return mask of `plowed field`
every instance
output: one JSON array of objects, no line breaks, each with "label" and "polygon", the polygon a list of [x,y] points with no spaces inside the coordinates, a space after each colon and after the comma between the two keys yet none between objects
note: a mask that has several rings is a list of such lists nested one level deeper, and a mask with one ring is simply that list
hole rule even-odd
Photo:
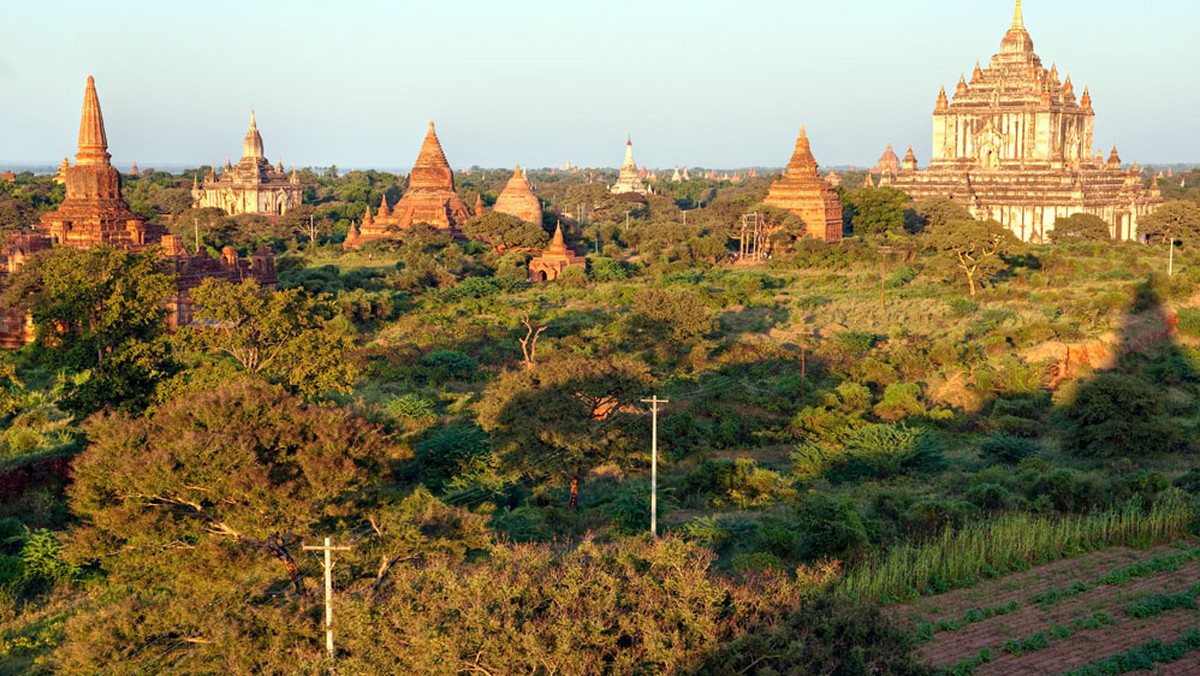
[{"label": "plowed field", "polygon": [[[889,607],[885,612],[923,635],[922,651],[929,664],[955,674],[998,675],[1046,675],[1066,673],[1159,640],[1166,645],[1177,641],[1190,630],[1200,628],[1200,611],[1193,602],[1200,599],[1200,543],[1190,542],[1144,550],[1113,548],[986,581],[973,587]],[[1124,671],[1118,673],[1200,674],[1200,651],[1185,652],[1168,663],[1156,662],[1153,671]],[[1163,596],[1174,598],[1175,605],[1138,618],[1129,613],[1130,605]]]}]

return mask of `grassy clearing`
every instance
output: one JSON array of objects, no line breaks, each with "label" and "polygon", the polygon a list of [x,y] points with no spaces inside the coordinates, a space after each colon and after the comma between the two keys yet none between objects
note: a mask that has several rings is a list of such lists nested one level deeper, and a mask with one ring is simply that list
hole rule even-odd
[{"label": "grassy clearing", "polygon": [[873,557],[850,573],[840,587],[842,593],[883,603],[895,602],[972,585],[984,577],[992,577],[1058,559],[1113,546],[1142,546],[1182,537],[1194,523],[1196,515],[1188,497],[1173,490],[1166,493],[1149,511],[1132,501],[1119,507],[1079,518],[1059,518],[1026,514],[1004,515],[991,522],[979,522],[944,530],[939,538],[922,545],[902,545],[894,547],[881,556]]}]

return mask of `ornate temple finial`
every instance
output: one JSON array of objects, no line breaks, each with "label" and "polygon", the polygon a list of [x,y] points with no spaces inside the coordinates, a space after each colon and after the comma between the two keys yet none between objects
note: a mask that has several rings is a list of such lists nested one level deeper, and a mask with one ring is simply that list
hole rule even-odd
[{"label": "ornate temple finial", "polygon": [[803,138],[806,138],[806,132],[805,125],[802,124],[800,129],[799,136]]},{"label": "ornate temple finial", "polygon": [[1023,17],[1021,4],[1021,0],[1016,0],[1014,16],[1012,25],[1012,29],[1017,30],[1025,30],[1023,23]]},{"label": "ornate temple finial", "polygon": [[256,128],[255,110],[252,106],[251,113],[250,127],[252,128]]},{"label": "ornate temple finial", "polygon": [[101,164],[108,164],[111,156],[107,151],[107,140],[101,111],[94,83],[94,78],[89,75],[87,83],[81,116],[76,165]]}]

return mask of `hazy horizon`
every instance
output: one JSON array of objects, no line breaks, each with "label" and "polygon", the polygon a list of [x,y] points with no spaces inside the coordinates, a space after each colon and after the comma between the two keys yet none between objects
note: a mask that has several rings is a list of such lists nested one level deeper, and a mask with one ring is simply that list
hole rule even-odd
[{"label": "hazy horizon", "polygon": [[[568,159],[580,166],[615,167],[621,163],[625,138],[632,136],[637,162],[650,167],[782,167],[789,157],[800,125],[804,123],[821,166],[872,166],[890,140],[899,155],[911,143],[923,167],[930,157],[931,113],[938,90],[993,55],[1012,18],[1012,0],[854,0],[834,7],[821,3],[609,2],[603,11],[548,2],[498,6],[470,0],[445,13],[440,6],[361,2],[335,6],[312,2],[242,4],[218,0],[199,7],[141,2],[50,2],[9,7],[0,30],[0,87],[8,104],[0,107],[0,171],[13,166],[52,166],[73,153],[86,77],[95,74],[114,164],[178,169],[238,159],[252,105],[271,161],[282,156],[285,165],[409,170],[432,118],[452,167],[557,167]],[[1200,137],[1188,125],[1200,99],[1197,75],[1168,67],[1200,55],[1190,28],[1200,11],[1195,4],[1169,0],[1150,13],[1132,3],[1033,0],[1024,3],[1025,24],[1043,61],[1091,92],[1096,110],[1096,142],[1105,155],[1115,143],[1124,161],[1161,165],[1200,162]]]}]

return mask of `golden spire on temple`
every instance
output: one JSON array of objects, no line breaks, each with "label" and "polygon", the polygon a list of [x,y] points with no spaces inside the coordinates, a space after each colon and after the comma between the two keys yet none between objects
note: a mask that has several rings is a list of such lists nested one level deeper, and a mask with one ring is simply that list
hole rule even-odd
[{"label": "golden spire on temple", "polygon": [[1015,9],[1012,27],[1013,30],[1025,30],[1023,23],[1023,17],[1022,13],[1021,0],[1016,0],[1016,4]]}]

